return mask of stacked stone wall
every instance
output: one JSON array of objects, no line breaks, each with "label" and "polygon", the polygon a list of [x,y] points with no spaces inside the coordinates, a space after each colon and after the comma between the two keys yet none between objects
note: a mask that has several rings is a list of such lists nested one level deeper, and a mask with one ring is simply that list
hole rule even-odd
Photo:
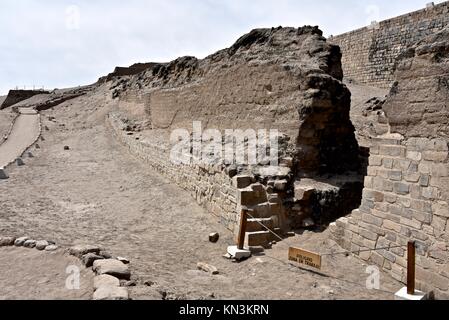
[{"label": "stacked stone wall", "polygon": [[391,85],[394,80],[394,68],[396,59],[401,52],[406,48],[429,35],[437,32],[449,25],[449,2],[445,2],[440,4],[378,23],[368,27],[363,28],[330,38],[329,42],[339,45],[343,54],[342,61],[344,74],[346,79],[350,79],[358,83],[387,88]]}]

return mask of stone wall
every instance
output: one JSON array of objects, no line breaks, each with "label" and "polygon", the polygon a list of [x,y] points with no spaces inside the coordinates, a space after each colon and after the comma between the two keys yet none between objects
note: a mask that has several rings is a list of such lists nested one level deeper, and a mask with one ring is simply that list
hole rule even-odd
[{"label": "stone wall", "polygon": [[261,227],[260,223],[281,234],[286,230],[285,211],[282,201],[285,197],[289,168],[285,167],[278,175],[270,173],[271,180],[263,185],[254,174],[241,174],[241,170],[233,166],[194,164],[189,165],[177,164],[170,160],[171,147],[167,132],[160,130],[154,130],[141,133],[134,133],[129,131],[127,123],[120,113],[111,113],[108,117],[108,121],[115,136],[129,149],[131,153],[148,163],[149,166],[170,180],[191,193],[192,197],[212,214],[219,217],[221,223],[237,235],[242,207],[251,208],[250,213],[253,218],[249,219],[248,224],[246,244],[250,246],[259,246],[268,247],[273,237],[271,233]]},{"label": "stone wall", "polygon": [[[156,151],[155,135],[168,135],[175,129],[185,129],[191,132],[193,122],[201,122],[202,130],[213,129],[225,134],[226,130],[278,130],[280,147],[279,153],[280,165],[272,167],[260,159],[255,163],[232,168],[234,163],[225,162],[219,172],[236,171],[244,182],[237,182],[237,200],[231,214],[228,208],[221,205],[224,200],[212,195],[218,193],[213,190],[222,180],[214,180],[218,173],[208,173],[210,168],[192,167],[173,167],[170,163],[168,149],[161,156],[160,163],[150,162],[152,167],[163,168],[164,174],[188,190],[194,190],[194,196],[210,210],[210,202],[219,204],[225,224],[235,229],[238,219],[234,216],[240,214],[239,206],[247,206],[256,217],[281,229],[309,226],[323,222],[322,213],[341,216],[349,213],[360,204],[361,184],[362,178],[355,172],[360,169],[357,143],[350,117],[350,92],[342,82],[341,55],[338,47],[327,43],[318,27],[306,26],[302,28],[286,28],[256,29],[238,39],[234,45],[200,60],[193,57],[183,57],[169,63],[155,64],[144,72],[127,78],[115,79],[110,82],[111,95],[117,103],[119,110],[125,114],[124,128],[130,131],[144,130],[149,140],[155,147],[146,149],[140,156]],[[258,230],[254,237],[269,237],[269,231]],[[350,190],[354,190],[355,197],[346,196]],[[181,185],[187,181],[194,181],[193,185]],[[134,125],[128,120],[136,120],[140,124]],[[202,171],[202,176],[192,172]]]},{"label": "stone wall", "polygon": [[390,126],[390,134],[372,139],[368,171],[364,186],[362,205],[347,218],[343,218],[331,225],[331,231],[336,241],[347,250],[374,249],[401,246],[401,248],[365,252],[359,253],[360,257],[383,268],[399,281],[406,282],[406,246],[409,240],[417,241],[417,281],[420,289],[426,291],[433,290],[438,298],[449,298],[449,135],[447,121],[449,114],[449,27],[440,32],[425,38],[406,50],[396,61],[395,83],[383,107]]},{"label": "stone wall", "polygon": [[388,20],[383,21],[378,24],[360,29],[330,38],[329,41],[340,46],[343,54],[342,62],[345,78],[353,80],[358,83],[367,84],[380,87],[389,87],[392,83],[394,79],[393,75],[394,71],[395,60],[400,53],[409,46],[422,39],[426,36],[441,30],[449,24],[449,2],[445,2],[434,6],[407,14]]},{"label": "stone wall", "polygon": [[48,92],[41,90],[10,90],[7,97],[1,105],[0,110],[14,105],[20,102],[30,98],[36,95],[48,93]]},{"label": "stone wall", "polygon": [[144,71],[154,65],[153,63],[137,63],[135,64],[134,64],[129,67],[116,67],[113,72],[104,77],[101,77],[98,82],[100,83],[104,83],[112,80],[117,77],[129,76],[137,74]]}]

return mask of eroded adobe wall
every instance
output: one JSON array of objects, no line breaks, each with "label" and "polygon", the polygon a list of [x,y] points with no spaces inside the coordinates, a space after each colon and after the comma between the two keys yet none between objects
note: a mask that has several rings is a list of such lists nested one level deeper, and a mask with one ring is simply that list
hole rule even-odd
[{"label": "eroded adobe wall", "polygon": [[43,94],[48,93],[48,92],[40,90],[10,90],[8,94],[8,95],[4,101],[0,106],[0,109],[4,109],[34,96],[39,94]]},{"label": "eroded adobe wall", "polygon": [[380,22],[378,26],[371,26],[333,37],[329,41],[340,46],[343,54],[342,62],[345,78],[354,80],[359,83],[388,88],[392,83],[394,79],[394,68],[395,60],[404,49],[425,37],[441,30],[449,24],[449,2],[445,2],[435,6],[407,14],[388,20]]},{"label": "eroded adobe wall", "polygon": [[361,207],[353,212],[351,216],[341,219],[331,226],[331,230],[338,243],[348,250],[370,249],[403,246],[395,249],[360,253],[361,258],[380,266],[398,280],[406,282],[406,246],[408,241],[415,240],[417,245],[417,279],[420,289],[427,291],[434,290],[439,298],[449,298],[449,162],[448,151],[449,85],[449,28],[441,32],[426,38],[404,52],[397,61],[396,81],[383,107],[389,121],[391,134],[382,138],[373,139],[374,146],[372,147]]},{"label": "eroded adobe wall", "polygon": [[[110,116],[120,138],[135,153],[147,160],[149,164],[193,194],[197,201],[222,218],[225,225],[235,232],[242,207],[248,207],[258,221],[280,230],[293,226],[301,226],[305,216],[301,210],[295,213],[292,209],[295,205],[295,181],[304,178],[312,179],[320,174],[325,178],[359,169],[358,147],[350,117],[350,92],[342,82],[341,55],[337,46],[329,45],[319,29],[315,27],[256,29],[241,38],[231,47],[218,52],[202,60],[191,57],[184,57],[167,64],[156,64],[144,72],[129,78],[112,81],[110,85],[112,95],[125,117],[132,118],[138,122],[147,121],[147,125],[139,126],[139,132],[133,132],[135,126],[125,120]],[[214,167],[203,165],[175,165],[171,162],[168,137],[173,130],[181,128],[191,131],[193,121],[200,121],[203,129],[219,129],[223,134],[225,129],[277,129],[280,134],[280,165],[273,167],[262,161],[256,165],[245,165],[237,166],[227,163]],[[271,234],[251,220],[251,230],[248,234],[248,242],[256,245],[269,242]],[[136,108],[141,109],[144,104],[145,114],[136,117]],[[165,142],[159,139],[163,136],[167,137]],[[136,141],[135,134],[142,134]]]}]

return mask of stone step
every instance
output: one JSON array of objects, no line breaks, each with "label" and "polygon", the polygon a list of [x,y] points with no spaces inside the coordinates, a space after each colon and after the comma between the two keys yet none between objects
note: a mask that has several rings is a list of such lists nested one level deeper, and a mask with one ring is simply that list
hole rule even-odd
[{"label": "stone step", "polygon": [[[267,231],[266,227],[267,228],[271,230],[273,230],[275,226],[275,221],[271,218],[265,218],[259,219],[261,218],[256,218],[254,219],[248,219],[247,224],[247,229],[246,227],[247,232]],[[266,228],[262,227],[265,226]]]},{"label": "stone step", "polygon": [[246,246],[251,247],[258,247],[260,246],[264,247],[268,247],[270,243],[274,240],[274,236],[271,232],[267,231],[258,231],[256,232],[248,232],[247,231],[245,240]]}]

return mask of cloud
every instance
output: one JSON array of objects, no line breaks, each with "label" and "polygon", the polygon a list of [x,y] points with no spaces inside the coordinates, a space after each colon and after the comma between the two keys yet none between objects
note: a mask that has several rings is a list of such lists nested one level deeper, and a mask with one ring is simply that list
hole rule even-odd
[{"label": "cloud", "polygon": [[[424,7],[424,2],[416,0],[373,0],[369,2],[354,0],[257,0],[132,0],[128,1],[110,0],[45,0],[1,0],[0,5],[0,94],[17,85],[44,85],[48,87],[65,87],[91,83],[118,65],[129,65],[136,62],[159,61],[168,61],[183,55],[205,56],[230,45],[240,36],[257,27],[319,25],[327,35],[341,33],[368,24],[374,16],[383,19]],[[372,5],[379,10],[366,10]]]}]

